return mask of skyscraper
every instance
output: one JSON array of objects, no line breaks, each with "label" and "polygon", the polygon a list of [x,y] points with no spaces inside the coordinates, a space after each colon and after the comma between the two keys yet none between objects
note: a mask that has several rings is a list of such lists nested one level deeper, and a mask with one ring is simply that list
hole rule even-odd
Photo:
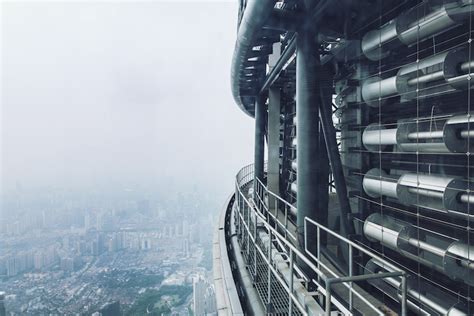
[{"label": "skyscraper", "polygon": [[0,291],[0,316],[6,316],[5,298],[5,292]]},{"label": "skyscraper", "polygon": [[239,2],[237,36],[231,70],[231,88],[236,105],[247,115],[255,119],[254,163],[242,168],[235,177],[235,191],[225,204],[215,232],[214,247],[214,273],[218,310],[231,314],[373,315],[377,314],[474,315],[474,301],[471,294],[474,287],[474,244],[472,240],[473,166],[470,156],[474,149],[472,121],[473,20],[474,4],[471,0],[413,1],[379,0],[339,1],[248,0]]},{"label": "skyscraper", "polygon": [[193,282],[193,307],[194,315],[199,316],[205,315],[206,299],[206,295],[207,283],[201,277],[197,277]]},{"label": "skyscraper", "polygon": [[205,297],[205,311],[206,315],[216,315],[217,311],[216,302],[215,289],[213,285],[208,285],[206,290]]}]

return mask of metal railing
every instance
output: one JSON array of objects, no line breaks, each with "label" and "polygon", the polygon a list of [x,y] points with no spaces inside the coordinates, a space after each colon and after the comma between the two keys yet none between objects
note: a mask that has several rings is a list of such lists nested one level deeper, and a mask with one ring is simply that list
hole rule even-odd
[{"label": "metal railing", "polygon": [[[238,238],[248,265],[255,282],[261,282],[262,278],[266,278],[266,295],[261,295],[261,300],[267,305],[267,312],[272,312],[272,289],[276,288],[283,289],[287,298],[287,303],[284,308],[288,308],[285,313],[308,315],[321,314],[330,315],[333,306],[345,315],[352,315],[354,308],[354,295],[376,314],[383,315],[382,311],[372,304],[358,289],[354,288],[353,283],[361,281],[399,277],[401,278],[400,298],[401,314],[406,316],[407,306],[407,286],[406,273],[371,251],[307,217],[304,220],[304,247],[298,247],[297,239],[293,232],[289,231],[289,211],[297,213],[296,208],[271,191],[258,179],[254,181],[254,169],[252,164],[241,169],[236,177],[235,195],[235,220]],[[339,275],[335,269],[324,263],[321,253],[321,231],[330,235],[341,243],[347,246],[349,262],[349,270],[348,275]],[[353,275],[353,253],[354,249],[390,268],[391,272]],[[307,249],[308,242],[307,229],[310,225],[315,227],[317,236],[316,255]],[[333,295],[334,284],[341,284],[348,289],[348,303]],[[289,268],[289,273],[285,274],[276,267],[279,262],[275,262],[274,257],[279,254],[287,258],[286,262]],[[308,301],[299,297],[296,287],[303,288],[307,295],[325,297],[318,302],[316,299]],[[298,265],[304,264],[315,273],[316,279],[310,279],[302,273]],[[284,216],[283,221],[277,210],[283,210]],[[262,242],[261,234],[269,237],[265,239],[266,245]],[[315,286],[318,291],[310,291],[311,285]],[[259,271],[267,271],[266,275],[259,275]],[[266,265],[265,270],[257,269],[262,265]],[[268,205],[273,200],[273,209]]]}]

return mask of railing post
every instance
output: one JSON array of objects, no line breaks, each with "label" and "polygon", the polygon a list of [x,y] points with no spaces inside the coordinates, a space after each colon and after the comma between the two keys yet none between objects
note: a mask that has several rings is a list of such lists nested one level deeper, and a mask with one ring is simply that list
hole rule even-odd
[{"label": "railing post", "polygon": [[272,258],[272,232],[273,231],[269,230],[269,234],[268,251],[268,279],[267,290],[268,288],[267,295],[267,313],[271,312],[272,308],[271,295],[271,278],[272,270],[271,272]]},{"label": "railing post", "polygon": [[257,215],[255,212],[254,229],[254,236],[253,251],[254,269],[254,282],[257,282],[258,275],[257,270]]},{"label": "railing post", "polygon": [[[317,261],[317,266],[318,270],[321,270],[320,263],[321,258],[320,254],[321,250],[320,241],[320,228],[321,227],[317,226],[317,252],[316,256],[318,260]],[[318,275],[318,283],[321,283],[321,280],[319,274]],[[306,235],[306,230],[305,233]]]},{"label": "railing post", "polygon": [[326,288],[325,286],[326,291],[325,310],[325,314],[326,316],[330,316],[331,312],[331,282],[329,278],[327,281],[326,279]]},{"label": "railing post", "polygon": [[246,207],[247,212],[246,214],[247,218],[246,222],[247,226],[246,228],[247,238],[247,245],[246,249],[247,255],[247,264],[249,264],[251,259],[250,256],[250,208],[249,210],[250,206],[245,203],[244,204],[244,208],[246,204]]},{"label": "railing post", "polygon": [[[348,252],[349,260],[349,277],[352,277],[353,275],[353,250],[352,245],[349,244]],[[350,287],[349,290],[349,309],[352,313],[353,307],[353,294],[352,290],[353,286],[353,282],[349,282]]]},{"label": "railing post", "polygon": [[401,314],[402,316],[406,316],[407,314],[407,283],[406,274],[404,273],[403,272],[401,286],[402,296],[401,301],[402,299],[401,306]]},{"label": "railing post", "polygon": [[292,315],[292,310],[293,304],[292,297],[294,284],[293,286],[293,272],[294,266],[293,251],[291,248],[289,253],[290,259],[290,270],[289,293],[290,291],[289,300],[289,315]]}]

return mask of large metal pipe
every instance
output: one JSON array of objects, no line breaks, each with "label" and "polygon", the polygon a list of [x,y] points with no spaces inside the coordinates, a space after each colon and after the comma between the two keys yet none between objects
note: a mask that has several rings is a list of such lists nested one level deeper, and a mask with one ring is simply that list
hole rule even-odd
[{"label": "large metal pipe", "polygon": [[374,198],[380,197],[381,195],[388,196],[394,198],[398,198],[397,191],[398,182],[399,176],[395,176],[389,175],[382,170],[374,168],[368,171],[365,175],[363,179],[363,188],[367,195]]},{"label": "large metal pipe", "polygon": [[[405,100],[410,100],[430,93],[429,87],[436,85],[437,93],[439,89],[464,89],[468,87],[468,80],[463,80],[464,72],[462,69],[466,69],[466,64],[470,64],[469,57],[466,48],[460,47],[425,58],[418,62],[412,63],[401,67],[395,76],[383,79],[377,76],[369,78],[363,82],[361,92],[363,100],[370,106],[377,106],[384,103],[387,98],[398,96]],[[440,87],[440,83],[446,84]]]},{"label": "large metal pipe", "polygon": [[[472,8],[470,2],[462,1],[451,1],[440,6],[435,3],[426,2],[419,6],[413,8],[387,23],[377,30],[373,30],[364,35],[361,44],[362,51],[368,59],[376,61],[386,57],[397,47],[401,45],[410,45],[427,39],[434,35],[444,32],[455,26],[468,21]],[[420,13],[425,15],[420,17]]]},{"label": "large metal pipe", "polygon": [[366,128],[363,133],[362,138],[363,136],[363,144],[367,146],[367,145],[372,146],[390,145],[394,145],[397,143],[396,136],[396,129],[387,129],[383,128],[377,129],[372,129]]},{"label": "large metal pipe", "polygon": [[474,285],[474,246],[470,246],[460,241],[456,241],[418,228],[407,222],[385,215],[374,213],[365,219],[364,228],[364,234],[366,238],[373,242],[378,242],[413,260],[443,273],[452,279],[460,281],[470,285]]},{"label": "large metal pipe", "polygon": [[382,170],[374,168],[368,171],[363,178],[363,188],[367,195],[374,198],[385,196],[397,199],[401,204],[410,205],[425,206],[431,209],[451,213],[456,216],[470,217],[468,213],[472,200],[474,202],[474,196],[470,193],[472,190],[472,186],[470,182],[459,178],[431,175],[407,173],[400,175],[388,175]]},{"label": "large metal pipe", "polygon": [[293,171],[297,171],[297,161],[295,160],[294,159],[291,163],[291,167]]},{"label": "large metal pipe", "polygon": [[[256,96],[259,91],[255,91],[253,96],[247,96],[241,95],[241,77],[243,76],[248,58],[248,54],[251,50],[252,46],[261,34],[261,29],[271,14],[275,4],[276,0],[247,0],[246,6],[238,30],[236,42],[232,60],[231,77],[231,86],[234,99],[238,106],[248,115],[254,116],[254,107]],[[263,74],[266,72],[264,67],[259,71]],[[256,73],[251,78],[258,76]]]},{"label": "large metal pipe", "polygon": [[[415,151],[422,152],[438,152],[442,153],[453,152],[466,152],[474,149],[474,142],[470,142],[468,139],[474,136],[474,130],[471,129],[472,113],[450,117],[432,118],[424,120],[412,120],[400,122],[396,128],[387,129],[377,124],[372,124],[366,127],[362,135],[362,141],[366,149],[370,151],[376,152],[383,149],[387,146],[396,145],[396,149],[399,151],[411,152]],[[433,125],[437,126],[437,129],[433,130]]]},{"label": "large metal pipe", "polygon": [[[445,291],[426,282],[412,275],[408,275],[407,290],[408,297],[407,305],[414,313],[424,315],[434,315],[432,314],[451,316],[456,316],[467,315],[468,310],[465,304],[461,303],[458,298]],[[386,294],[394,300],[398,301],[401,296],[402,284],[399,278],[387,278],[383,279],[372,279],[367,282]],[[394,271],[375,259],[371,259],[367,263],[364,270],[366,274],[392,272]]]}]

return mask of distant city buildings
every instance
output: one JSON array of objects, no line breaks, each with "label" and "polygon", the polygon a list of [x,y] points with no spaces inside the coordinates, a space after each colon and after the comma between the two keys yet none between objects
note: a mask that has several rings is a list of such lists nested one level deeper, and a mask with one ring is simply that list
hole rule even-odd
[{"label": "distant city buildings", "polygon": [[194,315],[198,316],[217,315],[216,304],[216,299],[215,295],[214,286],[202,278],[197,276],[193,283],[193,307]]},{"label": "distant city buildings", "polygon": [[[8,306],[8,312],[17,315],[76,315],[106,315],[102,309],[104,302],[119,302],[123,311],[128,310],[147,289],[155,289],[159,286],[185,287],[189,290],[196,275],[206,275],[206,269],[202,264],[206,247],[211,247],[212,231],[207,229],[213,222],[212,216],[202,216],[203,211],[194,210],[193,202],[197,196],[183,197],[181,202],[160,202],[149,200],[128,200],[119,205],[90,202],[61,202],[62,197],[49,200],[33,211],[16,204],[3,223],[3,228],[0,233],[0,289],[9,294],[0,300],[0,307]],[[213,314],[213,289],[204,281],[203,287],[197,296],[204,314]],[[178,306],[173,307],[172,314],[187,315],[192,306],[192,300],[188,299]],[[179,209],[173,209],[177,203]],[[156,279],[157,283],[149,282]]]},{"label": "distant city buildings", "polygon": [[103,316],[118,316],[122,315],[121,307],[120,302],[116,301],[115,302],[109,303],[104,304],[100,309],[98,313],[98,315]]},{"label": "distant city buildings", "polygon": [[1,291],[0,292],[0,316],[6,316],[6,309],[4,299],[5,301],[5,293]]},{"label": "distant city buildings", "polygon": [[205,315],[205,296],[207,285],[205,281],[199,277],[193,282],[193,307],[194,315],[199,316]]},{"label": "distant city buildings", "polygon": [[217,307],[216,300],[215,289],[213,284],[211,284],[207,287],[204,300],[205,302],[205,307],[206,315],[217,315]]},{"label": "distant city buildings", "polygon": [[187,258],[188,257],[190,256],[190,243],[188,238],[184,238],[186,239],[183,239],[183,256]]}]

